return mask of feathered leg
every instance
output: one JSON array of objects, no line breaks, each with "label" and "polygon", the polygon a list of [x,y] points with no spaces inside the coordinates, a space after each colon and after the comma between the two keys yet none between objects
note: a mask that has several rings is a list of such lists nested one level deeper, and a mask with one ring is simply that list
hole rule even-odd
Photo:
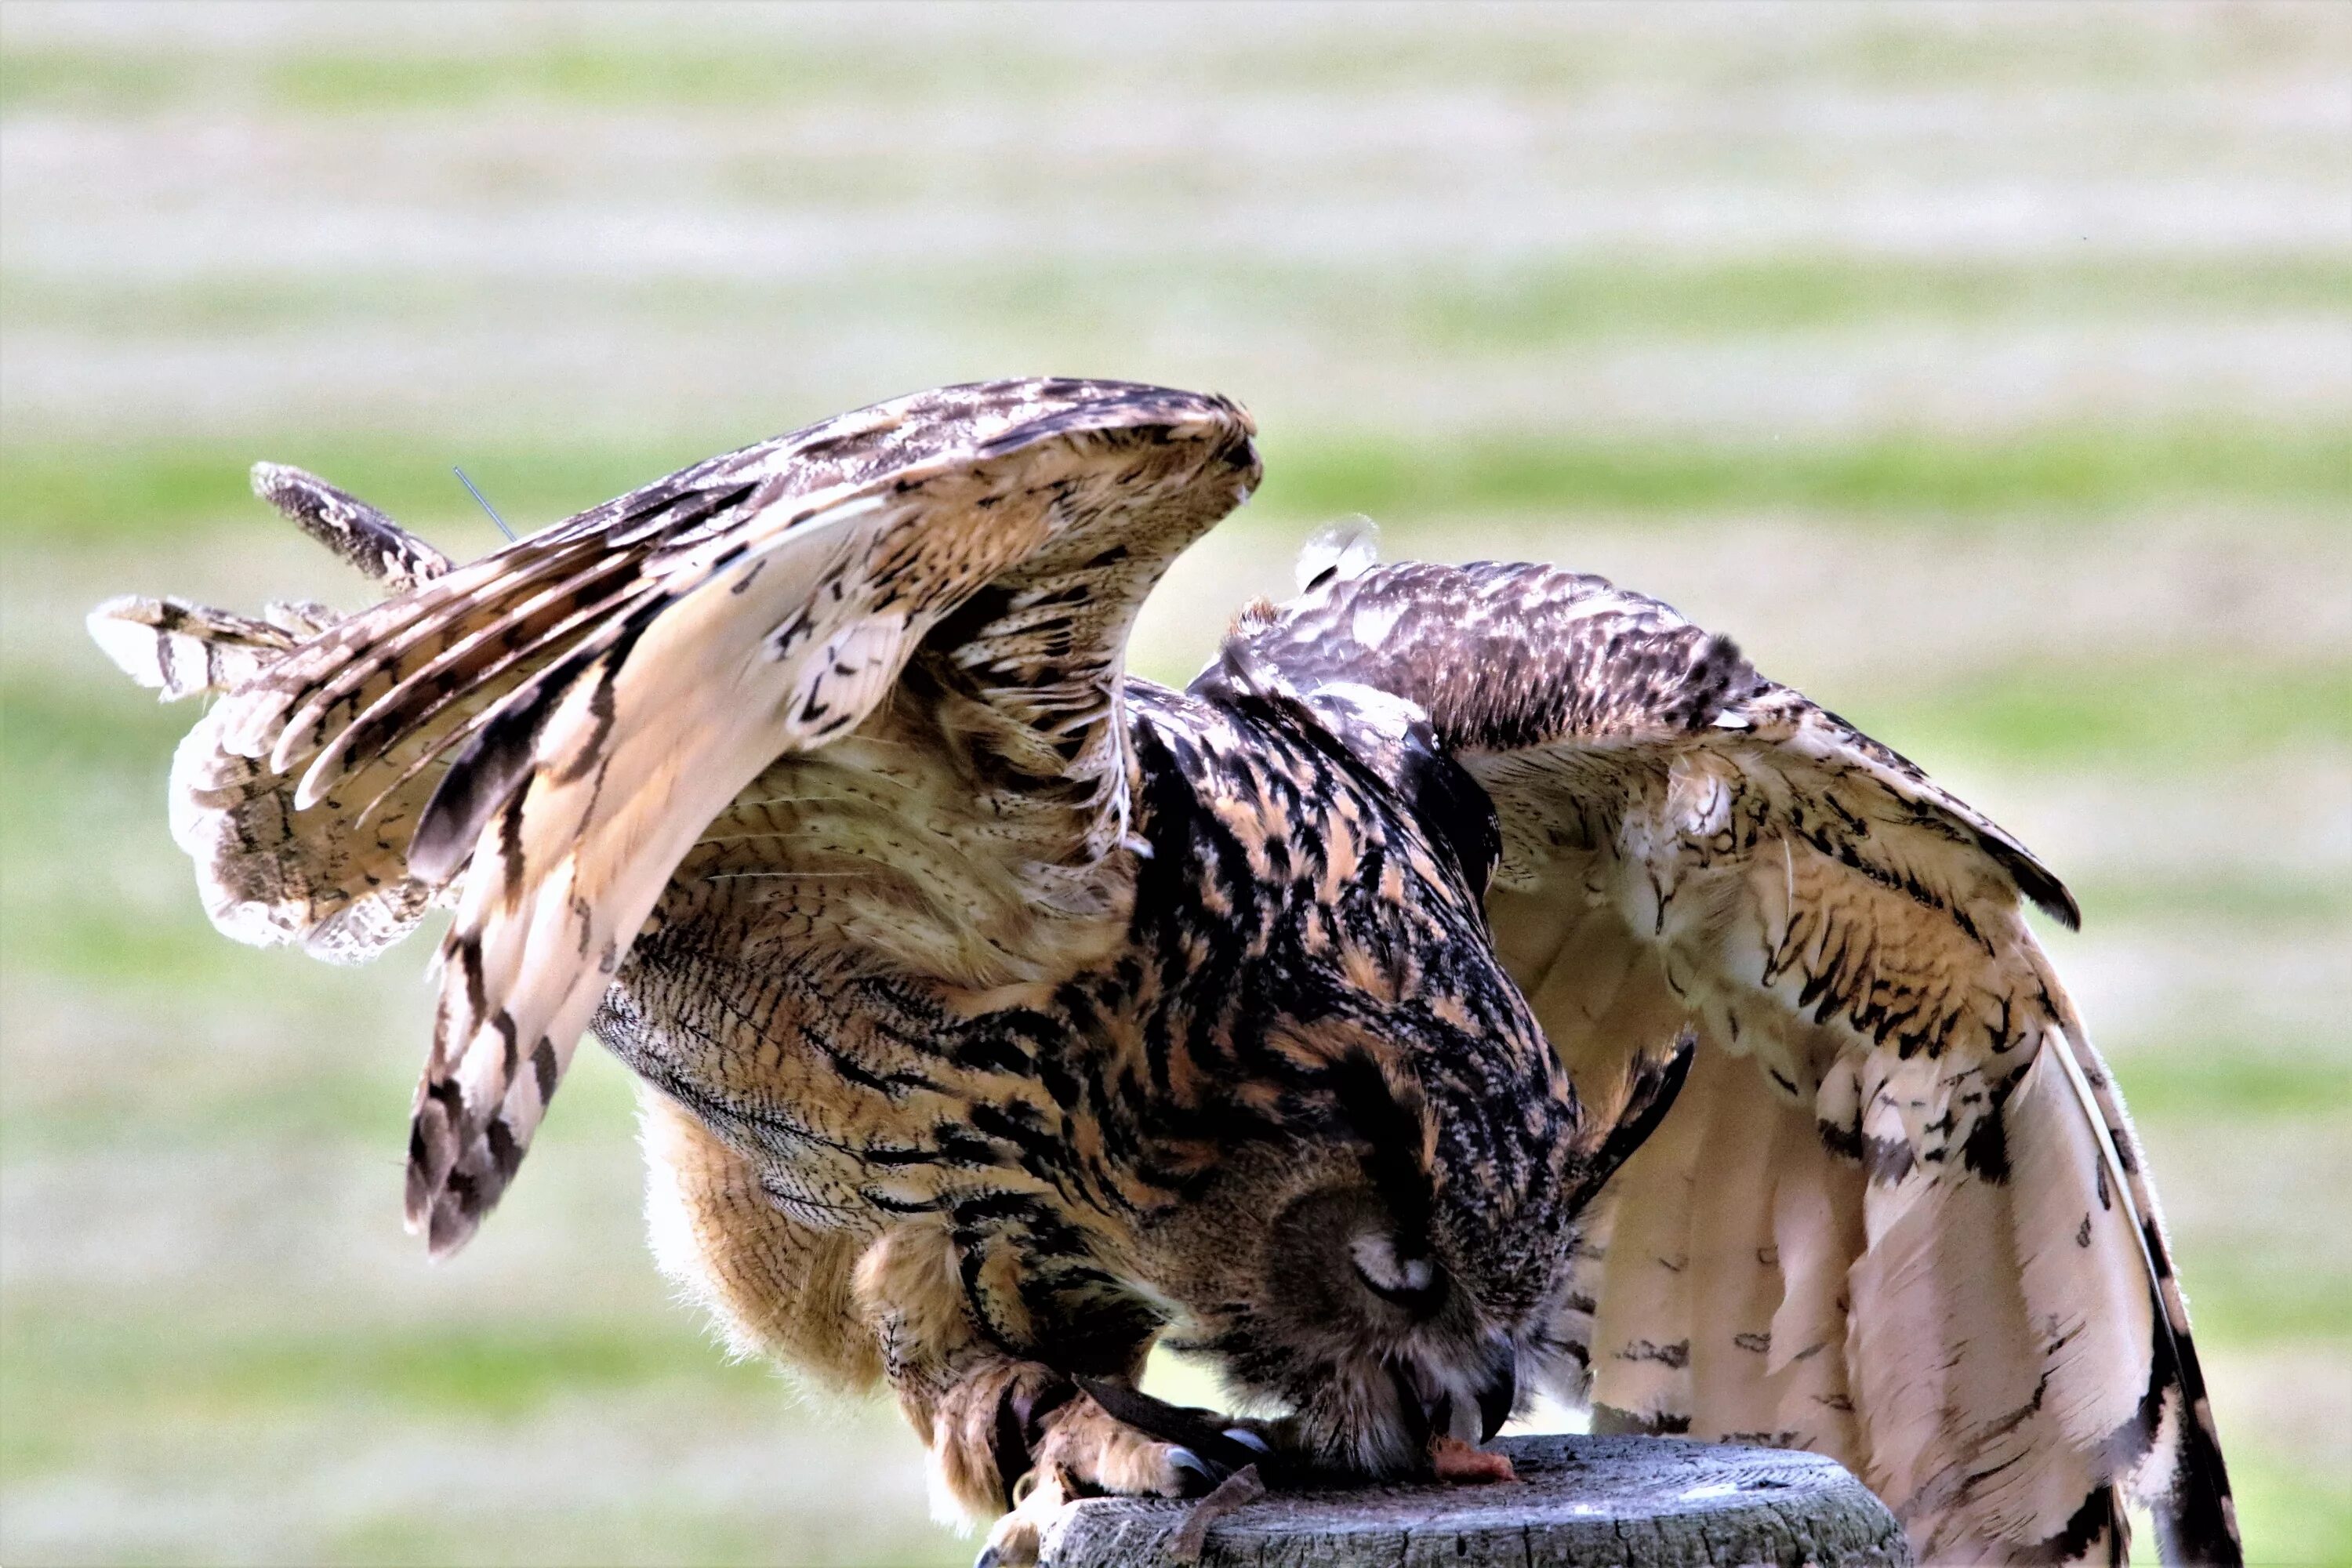
[{"label": "feathered leg", "polygon": [[1034,1555],[1035,1529],[1067,1498],[1106,1491],[1180,1496],[1208,1482],[1207,1468],[1177,1446],[1153,1440],[1107,1415],[1065,1373],[1008,1353],[976,1330],[966,1308],[953,1249],[943,1229],[919,1224],[876,1239],[869,1231],[814,1229],[793,1220],[761,1186],[756,1164],[730,1148],[666,1095],[646,1090],[640,1131],[648,1163],[648,1217],[655,1253],[665,1272],[712,1314],[736,1352],[774,1358],[844,1390],[865,1387],[886,1374],[906,1416],[930,1448],[942,1502],[963,1514],[989,1518],[1013,1506],[1016,1487],[1029,1505],[1002,1529],[1000,1561],[1017,1563]]},{"label": "feathered leg", "polygon": [[[955,1246],[943,1225],[919,1221],[890,1231],[863,1256],[856,1271],[856,1294],[878,1336],[886,1372],[906,1417],[928,1443],[941,1501],[977,1518],[1001,1513],[980,1560],[1004,1568],[1034,1563],[1045,1524],[1068,1500],[1103,1494],[1176,1497],[1204,1493],[1219,1478],[1207,1462],[1186,1447],[1153,1437],[1111,1415],[1062,1371],[1010,1353],[977,1328],[967,1307]],[[1129,1384],[1149,1346],[1139,1344]]]},{"label": "feathered leg", "polygon": [[854,1296],[853,1279],[858,1257],[873,1240],[868,1232],[815,1229],[793,1220],[762,1187],[755,1163],[731,1149],[664,1093],[648,1087],[641,1090],[641,1140],[647,1163],[647,1220],[653,1251],[663,1272],[712,1315],[736,1353],[774,1358],[843,1390],[864,1390],[883,1373],[880,1348]]}]

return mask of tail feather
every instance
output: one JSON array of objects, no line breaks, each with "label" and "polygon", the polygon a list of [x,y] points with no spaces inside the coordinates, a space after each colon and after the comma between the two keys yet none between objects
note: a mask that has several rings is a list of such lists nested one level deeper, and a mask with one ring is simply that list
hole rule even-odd
[{"label": "tail feather", "polygon": [[[602,509],[517,542],[433,579],[431,591],[403,595],[352,618],[285,663],[269,682],[270,700],[253,701],[230,742],[249,755],[268,755],[278,773],[317,756],[298,787],[297,806],[306,806],[388,734],[423,728],[440,700],[454,691],[478,692],[511,647],[507,636],[562,647],[558,627],[594,626],[662,589],[682,593],[724,563],[688,544],[647,552],[631,548],[648,535],[677,530],[752,502],[753,486],[738,489],[673,494],[660,487],[633,512]],[[338,747],[355,720],[375,709],[368,730]],[[772,534],[806,519],[815,508],[766,524]],[[725,552],[730,561],[743,553],[740,542]]]},{"label": "tail feather", "polygon": [[1821,1147],[1806,1111],[1771,1094],[1750,1064],[1721,1052],[1702,1052],[1656,1148],[1638,1154],[1612,1194],[1617,1209],[1591,1341],[1597,1425],[1617,1429],[1666,1431],[1834,1453],[1860,1469],[1863,1458],[1845,1384],[1847,1272],[1860,1247],[1860,1188]]},{"label": "tail feather", "polygon": [[2104,1523],[2121,1517],[2099,1453],[2068,1442],[2052,1409],[2053,1322],[2065,1303],[2096,1297],[2072,1281],[2061,1300],[2032,1303],[2018,1279],[2012,1194],[1962,1168],[1933,1172],[1853,1269],[1851,1354],[1869,1457],[1864,1478],[1893,1500],[1927,1561],[2000,1560],[2035,1542],[2058,1562],[2089,1561],[2121,1547],[2113,1532],[2065,1542],[2086,1506]]},{"label": "tail feather", "polygon": [[[535,537],[450,572],[424,590],[385,602],[346,620],[328,635],[308,643],[247,696],[247,710],[229,742],[246,754],[267,757],[275,772],[286,773],[299,760],[309,758],[356,715],[410,674],[478,627],[475,611],[487,599],[505,608],[505,595],[528,595],[533,589],[506,578],[520,564],[563,548]],[[573,554],[585,555],[586,546],[574,544]]]}]

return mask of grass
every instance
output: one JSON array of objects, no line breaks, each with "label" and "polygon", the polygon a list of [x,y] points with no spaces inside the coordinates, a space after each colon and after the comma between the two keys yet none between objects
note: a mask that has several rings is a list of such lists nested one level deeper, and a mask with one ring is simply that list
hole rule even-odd
[{"label": "grass", "polygon": [[62,43],[14,47],[0,58],[0,92],[14,109],[130,116],[211,105],[253,104],[288,114],[454,115],[523,106],[703,112],[856,100],[917,103],[943,96],[1065,98],[1103,90],[1371,95],[1466,87],[1502,96],[1588,92],[1632,76],[1724,93],[1837,83],[1862,89],[1910,89],[1925,77],[1975,88],[2170,86],[2344,57],[2346,38],[2307,9],[2294,21],[2274,13],[2206,17],[2180,29],[2136,28],[2094,11],[2011,28],[1921,15],[1876,14],[1822,37],[1732,34],[1733,47],[1692,47],[1686,36],[1575,25],[1397,28],[1376,16],[1344,33],[1210,27],[1140,48],[1079,31],[1063,38],[1015,27],[967,29],[949,37],[921,27],[853,47],[801,34],[743,33],[720,45],[706,26],[666,34],[583,26],[520,50],[494,37],[465,48],[417,33],[367,49],[324,47],[264,51]]},{"label": "grass", "polygon": [[[166,538],[226,524],[247,527],[257,513],[247,474],[258,456],[310,468],[415,527],[453,511],[452,496],[471,508],[446,467],[416,460],[420,443],[351,437],[280,437],[261,450],[219,446],[0,447],[0,539],[21,544],[94,545],[109,539]],[[709,454],[683,443],[620,451],[608,445],[511,447],[491,453],[470,442],[463,447],[467,470],[515,526],[526,530],[554,521]]]},{"label": "grass", "polygon": [[2189,925],[2225,924],[2236,930],[2275,931],[2299,927],[2338,929],[2352,924],[2352,889],[2326,877],[2268,876],[2223,871],[2206,875],[2155,875],[2084,884],[2074,889],[2093,930],[2110,921]]},{"label": "grass", "polygon": [[[968,1562],[971,1549],[924,1521],[911,1438],[877,1405],[799,1406],[772,1373],[722,1359],[683,1314],[639,1310],[602,1321],[546,1310],[480,1310],[481,1322],[335,1314],[320,1324],[151,1317],[134,1306],[103,1316],[15,1308],[0,1329],[0,1391],[12,1417],[0,1433],[0,1468],[18,1531],[79,1496],[110,1499],[119,1548],[107,1560],[553,1563],[630,1562],[913,1563]],[[254,1477],[270,1506],[255,1514],[244,1492],[206,1484],[207,1473]],[[657,1498],[644,1497],[642,1470],[669,1467],[674,1481]],[[887,1465],[897,1484],[877,1489],[859,1468]],[[434,1505],[416,1507],[410,1489],[429,1490]]]},{"label": "grass", "polygon": [[2340,1478],[2285,1458],[2264,1455],[2232,1463],[2231,1479],[2240,1519],[2245,1521],[2249,1564],[2352,1563],[2352,1491]]},{"label": "grass", "polygon": [[[1228,258],[1077,266],[1048,257],[1014,266],[981,260],[950,268],[861,268],[816,288],[780,289],[768,283],[669,277],[551,282],[519,300],[474,280],[400,274],[105,280],[37,273],[14,279],[0,321],[110,341],[221,335],[283,337],[328,325],[380,321],[415,331],[515,311],[819,334],[846,312],[919,320],[950,331],[980,317],[1006,340],[1054,341],[1132,320],[1139,307],[1173,325],[1209,314],[1297,331],[1309,323],[1344,328],[1360,341],[1449,354],[1518,354],[1586,344],[1667,342],[1791,332],[1880,331],[1916,324],[1948,330],[1996,323],[2127,322],[2176,310],[2222,320],[2333,314],[2352,293],[2352,260],[2315,250],[2235,258],[2165,254],[2140,260],[1983,258],[1920,262],[1804,253],[1646,263],[1604,258],[1545,258],[1447,268],[1376,262],[1353,266]],[[782,201],[818,182],[847,184],[861,203],[874,199],[874,184],[849,177],[838,162],[778,149],[738,168],[748,197]]]},{"label": "grass", "polygon": [[465,1521],[435,1520],[394,1508],[339,1531],[323,1552],[331,1562],[411,1568],[413,1564],[459,1562],[547,1568],[566,1564],[600,1568],[615,1562],[768,1564],[791,1562],[839,1563],[847,1568],[964,1567],[972,1558],[977,1542],[950,1538],[943,1531],[921,1531],[918,1521],[886,1521],[856,1515],[826,1521],[830,1529],[811,1532],[806,1521],[783,1512],[772,1519],[738,1520],[686,1506],[671,1505],[649,1510],[570,1510],[521,1521],[498,1516]]},{"label": "grass", "polygon": [[1737,510],[1814,511],[1873,520],[1970,519],[2026,511],[2104,516],[2155,503],[2339,506],[2352,498],[2352,451],[2337,428],[2200,423],[2189,426],[2113,429],[2046,428],[1984,437],[1908,432],[1839,442],[1597,442],[1538,438],[1463,442],[1432,449],[1392,441],[1265,442],[1269,477],[1260,499],[1269,509],[1309,515],[1360,510],[1381,517],[1577,510],[1717,516]]},{"label": "grass", "polygon": [[2279,1040],[2190,1035],[2164,1040],[2139,1041],[2116,1071],[2136,1118],[2191,1123],[2200,1117],[2266,1121],[2308,1117],[2318,1127],[2352,1113],[2352,1058],[2341,1041],[2318,1038]]},{"label": "grass", "polygon": [[1939,689],[1911,682],[1897,693],[1887,685],[1844,704],[1844,717],[1916,758],[1966,759],[1990,765],[2060,767],[2142,773],[2204,769],[2305,749],[2352,759],[2352,659],[2283,667],[2246,659],[2146,658],[2061,665],[2036,663],[1983,669]]},{"label": "grass", "polygon": [[180,56],[127,48],[34,47],[0,54],[0,92],[14,110],[104,114],[152,113],[209,103],[244,103],[290,115],[436,114],[534,104],[606,110],[726,110],[984,86],[1003,89],[1008,71],[1027,77],[1033,88],[1051,88],[1055,78],[1046,64],[995,50],[979,59],[961,50],[908,56],[882,66],[868,53],[789,47],[669,48],[584,43],[515,53],[494,49],[465,53],[394,49],[359,53],[326,50],[255,59],[228,55]]},{"label": "grass", "polygon": [[[369,1408],[430,1417],[524,1418],[558,1402],[677,1384],[698,1400],[781,1404],[777,1378],[765,1368],[728,1360],[681,1314],[654,1321],[525,1322],[492,1321],[474,1325],[331,1322],[302,1329],[118,1320],[99,1331],[67,1317],[19,1312],[6,1328],[4,1356],[19,1384],[10,1402],[22,1411],[54,1418],[58,1401],[78,1401],[77,1419],[132,1417],[146,1406],[165,1421],[226,1419],[242,1411],[265,1419],[296,1406]],[[140,1384],[154,1361],[154,1341],[167,1331],[178,1342],[173,1374],[166,1386],[147,1393]],[[27,1420],[28,1435],[46,1423]]]},{"label": "grass", "polygon": [[[1421,444],[1406,439],[1271,433],[1262,442],[1268,473],[1252,513],[1317,518],[1356,511],[1393,519],[1634,512],[1659,521],[1748,510],[1822,513],[1867,529],[2032,514],[2105,518],[2158,505],[2341,510],[2352,506],[2352,447],[2334,425],[2200,423],[2150,427],[2037,429],[1983,437],[1912,433],[1816,442],[1599,440],[1570,435]],[[449,516],[463,500],[446,468],[421,456],[435,446],[430,436],[279,435],[239,444],[12,444],[0,447],[0,542],[50,545],[177,536],[226,524],[247,526],[255,513],[245,475],[257,456],[308,467],[408,521]],[[443,439],[511,521],[525,528],[557,520],[709,455],[710,436],[637,445],[488,442],[478,434]]]},{"label": "grass", "polygon": [[[2259,1248],[2208,1243],[2198,1249],[2199,1261],[2183,1263],[2183,1277],[2191,1283],[2195,1323],[2203,1344],[2238,1347],[2331,1344],[2337,1355],[2352,1352],[2352,1311],[2346,1300],[2352,1291],[2352,1267],[2316,1265],[2289,1242]],[[2305,1136],[2322,1134],[2328,1123],[2315,1121],[2305,1128]]]}]

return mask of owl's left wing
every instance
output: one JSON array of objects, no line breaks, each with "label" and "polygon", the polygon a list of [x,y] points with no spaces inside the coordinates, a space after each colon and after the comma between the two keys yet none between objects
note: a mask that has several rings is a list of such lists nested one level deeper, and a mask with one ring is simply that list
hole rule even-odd
[{"label": "owl's left wing", "polygon": [[[179,752],[173,780],[175,829],[197,863],[210,913],[229,934],[354,956],[385,942],[446,889],[455,892],[434,1040],[415,1101],[409,1149],[408,1217],[439,1252],[462,1242],[511,1180],[580,1036],[673,874],[722,810],[781,756],[830,748],[888,703],[921,709],[927,733],[971,775],[979,837],[956,846],[968,858],[997,854],[1078,879],[1124,841],[1126,773],[1119,666],[1132,614],[1171,557],[1247,495],[1258,474],[1248,416],[1224,399],[1119,383],[1038,379],[950,387],[883,404],[701,464],[460,567],[425,559],[370,519],[331,515],[331,543],[409,584],[406,592],[302,637],[215,616],[196,630],[236,642],[216,673],[235,678]],[[175,607],[119,602],[92,622],[135,673],[169,682],[163,639],[194,625]],[[920,688],[901,679],[921,653]]]},{"label": "owl's left wing", "polygon": [[1486,901],[1496,943],[1586,1097],[1606,1098],[1628,1060],[1695,1026],[1704,1044],[1676,1105],[1602,1196],[1561,1337],[1586,1368],[1597,1418],[1618,1427],[1805,1447],[1840,1458],[1897,1510],[1924,1561],[2074,1562],[2122,1551],[2126,1493],[2151,1503],[2172,1560],[2231,1563],[2240,1556],[2226,1478],[2147,1170],[2117,1092],[2023,916],[2028,900],[2072,927],[2073,900],[2021,845],[1899,756],[1791,690],[1759,678],[1732,645],[1599,579],[1535,565],[1369,566],[1349,552],[1283,610],[1244,618],[1216,679],[1285,686],[1329,712],[1397,705],[1423,744],[1466,770],[1493,801],[1501,841]]}]

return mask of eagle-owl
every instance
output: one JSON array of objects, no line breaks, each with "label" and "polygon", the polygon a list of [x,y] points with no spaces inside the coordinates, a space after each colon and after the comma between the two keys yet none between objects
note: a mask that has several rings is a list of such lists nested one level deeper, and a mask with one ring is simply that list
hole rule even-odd
[{"label": "eagle-owl", "polygon": [[[916,394],[709,460],[462,565],[310,475],[263,465],[256,488],[391,592],[354,616],[283,605],[257,620],[167,600],[117,599],[90,617],[106,651],[165,697],[218,692],[172,766],[171,823],[224,932],[364,959],[446,904],[437,1014],[407,1149],[407,1217],[437,1254],[462,1244],[511,1181],[584,1031],[641,1078],[656,1251],[737,1342],[845,1386],[887,1381],[955,1500],[996,1522],[984,1558],[1033,1558],[1042,1520],[1072,1494],[1194,1492],[1243,1462],[1282,1480],[1479,1468],[1475,1447],[1538,1388],[1591,1406],[1598,1427],[1796,1446],[1835,1456],[1887,1500],[1924,1559],[2073,1563],[2122,1552],[2126,1496],[2149,1502],[2175,1560],[2239,1557],[2225,1474],[2148,1177],[2116,1089],[2022,915],[2026,901],[2073,925],[2071,897],[2020,843],[1924,774],[1656,602],[1549,565],[1377,563],[1360,537],[1312,547],[1295,600],[1243,608],[1210,669],[1181,693],[1123,673],[1135,612],[1174,556],[1249,494],[1261,471],[1249,416],[1226,399],[1120,383],[1021,379]],[[1133,1386],[1155,1342],[1208,1357],[1252,1419],[1166,1406]]]}]

